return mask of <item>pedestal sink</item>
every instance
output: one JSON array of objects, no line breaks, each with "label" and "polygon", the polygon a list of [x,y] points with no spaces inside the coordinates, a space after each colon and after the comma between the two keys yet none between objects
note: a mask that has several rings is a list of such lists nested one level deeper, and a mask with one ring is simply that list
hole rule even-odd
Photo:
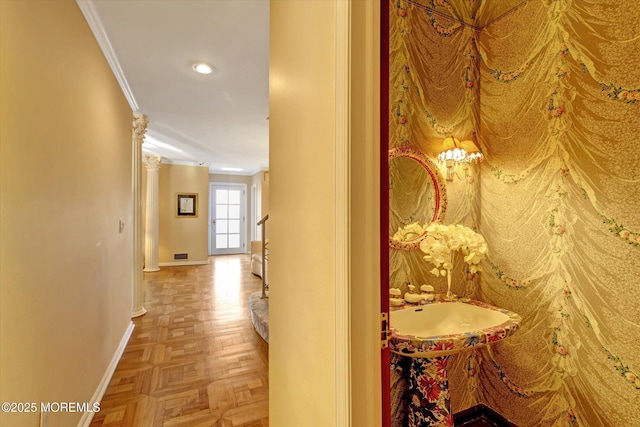
[{"label": "pedestal sink", "polygon": [[409,382],[410,386],[407,413],[409,427],[438,426],[453,426],[453,421],[448,384],[447,364],[450,355],[470,349],[476,348],[499,341],[511,335],[519,328],[522,318],[515,313],[486,304],[482,302],[468,299],[445,300],[442,296],[433,302],[419,305],[409,305],[392,310],[390,314],[390,350],[398,357],[410,357]]}]

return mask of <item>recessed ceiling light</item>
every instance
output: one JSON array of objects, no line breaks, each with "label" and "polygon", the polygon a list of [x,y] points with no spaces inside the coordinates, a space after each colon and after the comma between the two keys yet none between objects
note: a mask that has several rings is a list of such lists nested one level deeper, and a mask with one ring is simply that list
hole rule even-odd
[{"label": "recessed ceiling light", "polygon": [[210,74],[214,71],[214,67],[209,64],[202,62],[194,64],[192,68],[197,72],[201,74]]},{"label": "recessed ceiling light", "polygon": [[228,167],[222,167],[221,170],[226,171],[231,171],[238,172],[243,170],[242,168]]}]

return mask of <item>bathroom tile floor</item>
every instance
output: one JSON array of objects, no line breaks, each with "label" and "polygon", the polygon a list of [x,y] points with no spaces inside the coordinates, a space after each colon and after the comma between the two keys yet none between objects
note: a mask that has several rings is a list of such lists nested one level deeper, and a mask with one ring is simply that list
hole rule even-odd
[{"label": "bathroom tile floor", "polygon": [[91,427],[149,427],[172,426],[195,427],[268,427],[268,346],[253,328],[248,311],[248,296],[261,289],[261,280],[250,273],[249,255],[210,256],[208,265],[196,266],[164,267],[158,272],[145,272],[145,307],[149,313],[133,320],[135,328],[101,403],[101,411],[95,414]]}]

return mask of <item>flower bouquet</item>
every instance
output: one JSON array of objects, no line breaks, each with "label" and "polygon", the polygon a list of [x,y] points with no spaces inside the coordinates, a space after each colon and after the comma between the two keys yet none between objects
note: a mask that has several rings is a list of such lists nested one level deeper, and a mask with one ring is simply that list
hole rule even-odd
[{"label": "flower bouquet", "polygon": [[420,237],[420,250],[426,254],[423,259],[433,264],[434,268],[430,272],[437,276],[447,276],[447,298],[453,298],[451,291],[451,273],[455,253],[459,251],[464,257],[464,261],[468,266],[468,273],[473,274],[482,271],[480,263],[487,253],[487,245],[482,235],[478,234],[470,228],[459,224],[446,225],[435,223],[421,226],[416,223],[412,223],[398,230],[392,239],[403,241],[412,238]]}]

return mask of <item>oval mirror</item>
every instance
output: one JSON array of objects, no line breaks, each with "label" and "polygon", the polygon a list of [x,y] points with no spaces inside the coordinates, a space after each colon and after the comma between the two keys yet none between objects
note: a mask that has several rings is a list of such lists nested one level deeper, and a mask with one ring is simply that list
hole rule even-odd
[{"label": "oval mirror", "polygon": [[406,225],[416,222],[422,226],[431,222],[443,222],[447,203],[445,183],[437,165],[422,152],[404,143],[402,146],[390,149],[388,154],[389,162],[389,244],[391,248],[402,250],[412,250],[418,248],[422,235],[409,240],[397,241],[391,238],[398,230]]}]

